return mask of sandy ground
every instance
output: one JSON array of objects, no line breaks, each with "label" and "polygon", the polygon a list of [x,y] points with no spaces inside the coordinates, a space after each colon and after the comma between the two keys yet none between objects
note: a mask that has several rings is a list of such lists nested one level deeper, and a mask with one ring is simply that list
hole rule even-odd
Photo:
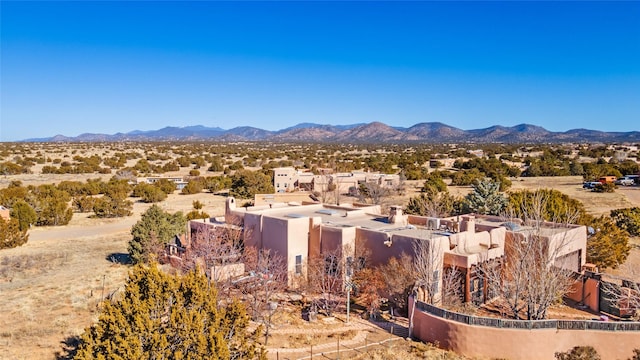
[{"label": "sandy ground", "polygon": [[[135,202],[133,216],[121,219],[102,220],[90,218],[85,214],[75,214],[69,226],[36,228],[31,231],[29,242],[22,247],[0,251],[0,293],[2,297],[0,304],[0,359],[52,359],[62,348],[62,341],[68,337],[81,334],[85,327],[97,319],[96,307],[101,298],[121,288],[126,278],[128,267],[117,262],[118,254],[126,254],[130,228],[150,205]],[[611,209],[640,205],[640,188],[622,188],[612,194],[599,194],[581,189],[581,177],[556,177],[552,178],[524,178],[513,181],[513,189],[550,187],[557,189],[584,202],[590,212],[596,214],[608,213]],[[193,201],[197,199],[205,205],[203,210],[213,216],[224,214],[224,197],[204,193],[196,195],[173,194],[159,206],[170,212],[191,210]],[[419,192],[422,181],[407,183],[407,195],[395,198],[388,200],[396,204],[404,204],[408,198]],[[23,175],[18,178],[25,184],[51,183],[51,175]],[[470,191],[470,187],[450,187],[452,194],[463,195]],[[640,250],[635,247],[629,260],[640,264]],[[85,180],[74,175],[63,175],[55,180]],[[4,187],[13,177],[2,177],[0,181],[0,187]],[[93,179],[99,176],[85,176]]]}]

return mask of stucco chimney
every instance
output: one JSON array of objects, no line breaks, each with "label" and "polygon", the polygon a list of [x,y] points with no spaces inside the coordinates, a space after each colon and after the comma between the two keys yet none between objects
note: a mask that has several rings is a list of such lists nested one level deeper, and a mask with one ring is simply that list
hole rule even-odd
[{"label": "stucco chimney", "polygon": [[466,215],[462,217],[462,221],[460,225],[460,231],[468,231],[474,233],[475,233],[475,217],[472,215]]},{"label": "stucco chimney", "polygon": [[236,201],[234,197],[227,197],[226,201],[225,202],[225,222],[230,224],[234,222],[235,214],[233,214],[236,208]]},{"label": "stucco chimney", "polygon": [[402,207],[398,206],[391,206],[388,218],[388,223],[392,224],[407,225],[408,221],[408,216],[403,214],[402,209]]}]

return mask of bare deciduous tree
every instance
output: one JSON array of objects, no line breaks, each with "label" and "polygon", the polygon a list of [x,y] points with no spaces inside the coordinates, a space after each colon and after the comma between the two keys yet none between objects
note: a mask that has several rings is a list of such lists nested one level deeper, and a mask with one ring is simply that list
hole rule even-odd
[{"label": "bare deciduous tree", "polygon": [[412,260],[409,255],[402,253],[400,258],[392,257],[383,265],[380,268],[385,284],[381,289],[389,304],[390,310],[390,314],[394,316],[394,309],[399,309],[406,310],[408,296],[417,280]]},{"label": "bare deciduous tree", "polygon": [[455,210],[455,205],[458,200],[447,191],[442,192],[424,193],[416,197],[410,198],[406,208],[406,213],[432,217],[446,217],[452,214]]},{"label": "bare deciduous tree", "polygon": [[442,301],[444,305],[451,306],[457,306],[461,304],[463,300],[464,282],[464,275],[458,266],[448,266],[443,269],[442,284]]},{"label": "bare deciduous tree", "polygon": [[441,276],[440,272],[442,268],[443,256],[443,250],[441,247],[440,242],[435,239],[417,241],[413,244],[414,250],[414,257],[413,262],[416,279],[416,289],[424,293],[424,301],[431,304],[435,304],[440,302],[440,290]]},{"label": "bare deciduous tree", "polygon": [[375,205],[383,205],[384,201],[390,194],[390,189],[382,185],[377,182],[368,181],[360,185],[359,192],[359,200],[365,203],[369,202]]},{"label": "bare deciduous tree", "polygon": [[266,328],[265,333],[265,345],[267,344],[273,316],[277,310],[278,306],[277,295],[286,289],[287,285],[287,268],[285,260],[282,256],[268,249],[262,249],[258,250],[252,246],[245,249],[245,264],[253,276],[240,285],[245,300],[251,309],[254,320],[261,319]]},{"label": "bare deciduous tree", "polygon": [[332,316],[340,304],[341,299],[345,293],[344,280],[346,261],[341,250],[337,250],[329,252],[313,257],[308,260],[308,287],[311,293],[317,294],[313,300],[313,305],[318,308],[324,311],[327,316]]},{"label": "bare deciduous tree", "polygon": [[[567,227],[578,214],[563,214],[564,222],[547,222],[543,217],[546,206],[546,197],[540,193],[525,209],[521,209],[524,220],[523,225],[505,244],[505,262],[499,267],[487,261],[480,264],[479,268],[488,283],[490,291],[504,301],[511,317],[518,319],[523,310],[529,320],[545,318],[549,307],[563,298],[570,290],[574,282],[573,273],[566,262],[568,259],[564,256],[569,245],[573,240],[570,232],[564,231]],[[552,239],[549,234],[556,234]]]},{"label": "bare deciduous tree", "polygon": [[227,292],[230,287],[229,265],[240,263],[242,254],[242,229],[234,224],[214,227],[202,227],[197,229],[191,240],[191,247],[182,255],[183,263],[183,268],[187,271],[199,266],[203,267],[212,284],[222,292]]}]

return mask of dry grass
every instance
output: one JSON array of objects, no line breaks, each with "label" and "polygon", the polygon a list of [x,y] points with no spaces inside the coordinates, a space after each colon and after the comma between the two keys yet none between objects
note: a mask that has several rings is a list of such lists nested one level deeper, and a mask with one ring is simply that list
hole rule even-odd
[{"label": "dry grass", "polygon": [[[122,219],[93,219],[81,214],[75,214],[70,224],[62,227],[38,228],[31,231],[28,243],[22,247],[3,250],[0,254],[0,289],[3,299],[0,306],[0,359],[50,359],[62,349],[64,339],[81,334],[85,328],[97,319],[97,306],[101,298],[122,288],[129,269],[126,265],[110,262],[110,255],[126,253],[130,228],[149,205],[136,203],[134,207],[134,216]],[[205,210],[213,214],[221,213],[225,199],[208,194],[185,196],[174,194],[161,206],[169,212],[191,210],[193,200],[198,199],[205,204]]]},{"label": "dry grass", "polygon": [[435,345],[409,341],[395,341],[385,346],[381,346],[377,348],[348,358],[356,360],[394,360],[398,359],[409,360],[432,359],[460,360],[469,358],[458,355],[452,352],[440,349]]}]

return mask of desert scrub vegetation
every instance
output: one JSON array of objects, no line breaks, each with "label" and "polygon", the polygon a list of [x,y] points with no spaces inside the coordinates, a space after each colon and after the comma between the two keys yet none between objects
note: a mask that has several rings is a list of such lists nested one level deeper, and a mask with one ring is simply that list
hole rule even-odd
[{"label": "desert scrub vegetation", "polygon": [[12,248],[23,245],[28,241],[28,235],[26,229],[21,229],[19,221],[15,219],[9,219],[5,220],[4,218],[0,217],[0,249],[8,248]]},{"label": "desert scrub vegetation", "polygon": [[130,171],[136,176],[182,171],[186,174],[193,170],[232,174],[239,169],[270,170],[276,167],[292,166],[318,173],[323,169],[331,169],[336,172],[347,172],[358,170],[392,173],[403,173],[407,180],[425,179],[432,168],[439,169],[446,168],[453,185],[468,185],[481,178],[488,177],[500,182],[503,191],[509,186],[509,177],[524,176],[556,176],[579,175],[587,180],[609,175],[633,174],[639,170],[636,150],[621,145],[555,144],[528,145],[524,144],[477,144],[471,145],[433,144],[343,144],[243,142],[181,142],[160,141],[154,142],[92,143],[0,143],[0,174],[10,175],[31,173],[52,174],[111,174],[118,171]]}]

